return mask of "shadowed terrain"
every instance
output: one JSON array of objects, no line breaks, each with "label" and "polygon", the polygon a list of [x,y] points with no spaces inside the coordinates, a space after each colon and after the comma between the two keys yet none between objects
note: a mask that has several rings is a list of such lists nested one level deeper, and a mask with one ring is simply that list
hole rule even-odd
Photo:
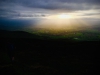
[{"label": "shadowed terrain", "polygon": [[[84,75],[89,73],[93,71],[93,69],[96,64],[95,60],[96,58],[95,54],[98,47],[99,50],[100,42],[98,41],[75,41],[71,39],[67,38],[69,39],[44,39],[47,37],[41,38],[39,38],[39,36],[34,34],[26,33],[28,32],[18,31],[0,31],[1,36],[2,35],[0,39],[0,73],[1,73],[0,75],[5,75],[3,74],[9,75],[7,74],[14,75],[50,75],[59,75],[57,74],[64,75]],[[9,41],[13,43],[15,47],[15,62],[16,63],[12,64],[6,51],[7,41]]]}]

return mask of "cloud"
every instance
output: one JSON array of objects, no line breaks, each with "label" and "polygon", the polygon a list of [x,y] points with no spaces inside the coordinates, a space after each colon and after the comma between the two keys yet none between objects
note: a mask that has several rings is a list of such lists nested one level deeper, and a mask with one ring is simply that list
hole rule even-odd
[{"label": "cloud", "polygon": [[35,8],[46,9],[50,10],[61,9],[59,10],[64,9],[68,10],[66,9],[70,10],[74,10],[72,9],[76,10],[74,9],[79,10],[81,10],[86,8],[87,6],[88,10],[90,8],[91,10],[91,6],[96,8],[97,7],[99,6],[100,2],[100,0],[4,0],[3,2],[3,0],[0,2],[5,3],[9,3],[7,4],[12,3],[19,5],[25,6],[26,7]]},{"label": "cloud", "polygon": [[34,8],[46,9],[51,10],[70,10],[71,11],[76,10],[80,10],[93,9],[93,8],[96,9],[99,7],[100,7],[99,4],[100,4],[100,0],[22,0],[20,3],[19,0],[17,0],[17,3],[27,7]]},{"label": "cloud", "polygon": [[[95,10],[92,12],[96,11],[100,12],[100,11],[97,10],[100,10],[100,0],[0,0],[0,6],[1,4],[0,11],[0,17],[4,17],[11,18],[15,17],[17,18],[21,17],[19,18],[23,17],[21,18],[28,17],[26,18],[31,17],[35,18],[37,17],[41,18],[51,14],[51,15],[57,13],[63,13],[63,12],[67,13],[71,13],[73,12],[78,13],[75,11],[82,11],[82,12],[83,13],[83,11],[88,11],[87,12],[90,10]],[[84,16],[85,15],[97,15],[97,13],[94,13],[90,12],[89,13],[81,14]]]},{"label": "cloud", "polygon": [[61,13],[74,14],[78,16],[79,17],[83,17],[81,18],[85,20],[83,21],[87,21],[92,24],[95,23],[95,24],[98,23],[99,25],[100,21],[100,17],[99,19],[100,13],[100,0],[0,0],[0,28],[4,28],[9,29],[13,28],[13,30],[25,27],[31,26],[32,23],[34,25],[39,23],[44,20],[45,20],[45,16],[46,17],[49,15],[55,15]]}]

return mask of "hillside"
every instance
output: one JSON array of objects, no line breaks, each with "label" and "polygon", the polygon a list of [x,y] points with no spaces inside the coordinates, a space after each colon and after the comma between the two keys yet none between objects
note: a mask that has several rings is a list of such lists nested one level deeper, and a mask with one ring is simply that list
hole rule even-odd
[{"label": "hillside", "polygon": [[[61,74],[67,75],[65,74],[71,75],[78,74],[76,75],[81,75],[85,73],[85,74],[90,73],[93,68],[97,63],[95,61],[97,58],[98,52],[97,52],[100,48],[100,42],[98,41],[83,41],[77,42],[72,40],[71,42],[69,39],[51,39],[45,40],[44,38],[40,39],[36,37],[39,35],[34,35],[29,33],[21,31],[0,31],[0,35],[1,33],[2,35],[0,39],[0,73],[4,74],[17,75],[30,75],[34,74],[35,75],[39,74],[50,75],[59,75],[57,74],[63,75]],[[6,50],[7,42],[10,42],[14,44],[15,48],[15,53],[14,55],[15,59],[15,63],[13,64],[12,65],[8,55],[7,54]],[[29,38],[32,37],[34,36],[34,38]],[[96,56],[95,54],[96,52]]]}]

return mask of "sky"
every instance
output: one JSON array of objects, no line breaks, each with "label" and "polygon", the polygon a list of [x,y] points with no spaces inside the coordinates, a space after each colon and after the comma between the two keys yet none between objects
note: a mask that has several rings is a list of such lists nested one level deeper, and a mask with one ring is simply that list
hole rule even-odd
[{"label": "sky", "polygon": [[26,30],[36,28],[52,28],[56,29],[71,28],[79,27],[80,24],[82,28],[84,26],[100,25],[100,0],[0,0],[0,29],[13,30]]}]

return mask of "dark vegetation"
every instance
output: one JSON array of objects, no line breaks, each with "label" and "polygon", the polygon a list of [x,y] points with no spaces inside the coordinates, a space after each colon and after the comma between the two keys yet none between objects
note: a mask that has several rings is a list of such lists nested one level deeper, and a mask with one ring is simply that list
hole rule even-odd
[{"label": "dark vegetation", "polygon": [[[95,52],[96,54],[98,49],[99,51],[100,43],[99,41],[75,41],[71,39],[46,39],[45,37],[41,39],[36,35],[33,35],[26,32],[18,31],[0,31],[1,38],[0,39],[0,75],[9,75],[7,74],[14,75],[85,75],[91,72],[93,72],[94,67],[97,63],[96,64],[95,60],[96,59]],[[15,63],[13,64],[11,64],[11,62],[8,56],[6,51],[7,41],[9,41],[13,43],[15,47]]]}]

